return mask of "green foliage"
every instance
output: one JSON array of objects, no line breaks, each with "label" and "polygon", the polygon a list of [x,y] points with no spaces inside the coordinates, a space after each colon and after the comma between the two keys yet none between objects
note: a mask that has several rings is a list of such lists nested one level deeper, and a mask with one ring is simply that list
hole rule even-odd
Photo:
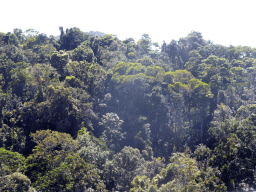
[{"label": "green foliage", "polygon": [[130,192],[157,192],[158,190],[156,184],[152,184],[150,181],[150,179],[145,176],[136,176],[133,180],[131,184],[132,184],[133,188],[130,189]]},{"label": "green foliage", "polygon": [[151,39],[148,34],[143,34],[141,39],[139,39],[137,43],[138,47],[138,49],[141,55],[143,55],[148,54],[151,48],[152,44]]},{"label": "green foliage", "polygon": [[102,169],[104,164],[105,164],[109,157],[110,153],[104,141],[101,139],[95,137],[86,130],[86,128],[81,128],[83,129],[79,130],[78,135],[76,139],[78,143],[78,152],[77,150],[78,155],[82,158],[87,162],[98,167],[98,168]]},{"label": "green foliage", "polygon": [[[127,58],[125,52],[126,48],[125,44],[121,42],[121,41],[116,38],[115,38],[108,47],[106,44],[103,48],[101,45],[100,50],[100,58],[97,58],[101,61],[99,62],[106,67],[107,67],[107,69],[113,68],[116,64],[122,61],[127,61]],[[134,56],[135,58],[135,55]]]},{"label": "green foliage", "polygon": [[186,84],[184,83],[188,83],[193,77],[191,73],[186,70],[177,70],[173,72],[170,71],[165,73],[165,82],[170,83],[180,82]]},{"label": "green foliage", "polygon": [[129,54],[128,52],[127,58],[130,59],[135,59],[136,57],[135,53],[131,52]]},{"label": "green foliage", "polygon": [[200,72],[199,65],[200,63],[201,65],[202,57],[198,51],[194,50],[192,50],[189,54],[189,61],[186,63],[185,68],[192,73],[194,77],[198,78],[199,72]]},{"label": "green foliage", "polygon": [[174,85],[170,84],[169,83],[168,88],[171,92],[173,90],[178,93],[181,91],[184,92],[188,91],[189,87],[187,85],[180,82],[176,82]]},{"label": "green foliage", "polygon": [[78,47],[78,45],[79,45],[86,40],[88,40],[89,36],[88,34],[84,33],[78,28],[74,27],[75,28],[66,29],[66,33],[64,33],[63,28],[63,27],[58,28],[60,29],[61,35],[60,33],[60,38],[58,42],[59,46],[56,48],[59,50],[64,50],[69,51],[67,50],[72,50]]},{"label": "green foliage", "polygon": [[72,60],[75,61],[84,61],[91,62],[96,59],[94,57],[94,53],[93,51],[88,44],[88,42],[86,41],[82,43],[77,47],[78,48],[72,50]]},{"label": "green foliage", "polygon": [[71,136],[67,134],[54,131],[53,132],[49,130],[46,130],[42,131],[37,131],[36,133],[32,134],[31,135],[33,139],[33,140],[37,145],[33,151],[33,152],[26,160],[25,165],[26,163],[25,170],[25,174],[28,175],[33,183],[38,180],[40,180],[41,175],[45,175],[48,171],[56,167],[59,167],[62,162],[67,156],[68,154],[77,148],[77,144],[75,140],[73,140]]},{"label": "green foliage", "polygon": [[78,79],[73,76],[66,76],[65,79],[65,86],[67,87],[71,86],[69,87],[79,88],[83,87],[82,82]]},{"label": "green foliage", "polygon": [[20,42],[21,43],[23,43],[24,39],[24,35],[22,29],[15,28],[13,31],[13,32],[16,36]]},{"label": "green foliage", "polygon": [[123,123],[123,121],[119,119],[118,115],[113,113],[105,113],[107,114],[103,115],[99,124],[100,125],[104,126],[103,137],[104,141],[107,142],[108,146],[111,150],[118,151],[120,150],[120,144],[125,137],[125,134],[127,134],[123,132],[121,126]]},{"label": "green foliage", "polygon": [[199,170],[195,159],[191,158],[189,153],[186,151],[183,153],[175,153],[170,159],[170,164],[167,165],[166,169],[162,169],[160,173],[154,177],[151,181],[151,185],[157,184],[160,192],[165,191],[226,191],[226,187],[220,180],[212,169],[208,167],[206,173],[203,172],[203,170]]},{"label": "green foliage", "polygon": [[15,33],[11,33],[9,32],[6,34],[2,33],[0,36],[0,40],[3,42],[4,42],[5,45],[13,45],[17,47],[19,46],[19,42],[20,43],[18,38]]},{"label": "green foliage", "polygon": [[0,136],[1,140],[0,141],[0,146],[5,148],[8,149],[20,152],[24,149],[25,145],[26,136],[23,129],[21,127],[19,123],[21,119],[21,114],[20,116],[22,105],[22,103],[20,99],[14,96],[12,98],[10,95],[6,95],[5,99],[4,97],[6,103],[2,109],[2,117],[5,121],[1,121]]},{"label": "green foliage", "polygon": [[[33,50],[32,57],[34,53],[35,57],[35,60],[34,62],[32,59],[32,62],[37,63],[49,63],[50,59],[52,53],[56,51],[56,48],[52,45],[54,44],[47,44],[45,45],[37,45]],[[39,61],[35,62],[37,60]],[[27,51],[29,51],[28,49]],[[33,57],[32,58],[33,60]]]},{"label": "green foliage", "polygon": [[0,191],[7,192],[11,191],[16,192],[20,191],[27,192],[35,192],[35,189],[30,186],[31,184],[31,182],[28,177],[18,172],[13,173],[13,174],[2,177],[1,176],[0,185]]},{"label": "green foliage", "polygon": [[141,59],[137,60],[137,62],[143,64],[141,65],[148,66],[153,65],[153,61],[150,57],[146,56]]},{"label": "green foliage", "polygon": [[81,190],[85,191],[89,190],[94,191],[106,191],[105,186],[100,180],[100,178],[97,172],[92,165],[87,163],[81,158],[75,154],[69,154],[61,164],[60,166],[48,171],[45,175],[41,176],[39,180],[36,181],[33,185],[40,191],[74,191]]},{"label": "green foliage", "polygon": [[197,165],[201,172],[200,177],[200,179],[203,185],[202,186],[202,191],[218,191],[216,190],[222,191],[226,191],[227,188],[223,182],[220,177],[221,177],[220,171],[216,168],[214,168],[210,166],[210,162],[212,154],[212,150],[207,147],[204,145],[200,144],[196,149],[194,153],[196,161],[197,161]]},{"label": "green foliage", "polygon": [[238,119],[245,119],[249,117],[250,118],[252,118],[251,115],[256,114],[256,105],[254,104],[249,104],[251,105],[244,106],[244,105],[240,107],[239,108],[236,113],[236,116],[234,116]]},{"label": "green foliage", "polygon": [[175,153],[170,159],[170,163],[167,167],[167,168],[162,170],[159,174],[158,179],[158,186],[161,186],[160,191],[164,191],[168,189],[171,191],[184,191],[188,190],[195,191],[199,191],[199,185],[197,185],[196,178],[199,176],[200,172],[197,167],[196,165],[196,161],[189,156],[188,154],[184,153]]},{"label": "green foliage", "polygon": [[[70,97],[72,90],[61,87],[51,85],[46,88],[47,93],[38,91],[35,98],[35,102],[31,101],[26,103],[25,104],[22,109],[22,114],[21,119],[24,124],[27,133],[31,131],[35,132],[36,130],[49,129],[61,131],[66,131],[74,136],[79,128],[79,116],[76,116],[77,110],[78,110],[76,106],[78,101],[72,101],[72,97]],[[49,119],[49,113],[52,114]]]},{"label": "green foliage", "polygon": [[191,81],[190,79],[191,85],[191,86],[194,90],[196,95],[200,97],[201,98],[200,96],[205,96],[211,98],[213,97],[213,94],[211,92],[210,85],[201,81],[197,79],[196,81],[196,79],[192,79]]},{"label": "green foliage", "polygon": [[120,87],[122,90],[122,87],[128,87],[123,91],[127,92],[134,93],[132,94],[140,93],[140,94],[144,92],[148,87],[151,82],[155,81],[155,78],[151,76],[152,77],[147,76],[143,73],[140,72],[144,72],[146,68],[140,64],[138,63],[119,63],[114,69],[113,67],[113,72],[114,74],[111,79],[114,83],[120,84],[121,82],[121,87]]},{"label": "green foliage", "polygon": [[[239,185],[253,185],[253,174],[252,170],[254,165],[254,153],[252,152],[254,148],[255,125],[252,121],[253,113],[254,106],[252,105],[248,107],[241,107],[238,111],[236,117],[230,120],[230,118],[227,112],[227,106],[220,108],[222,109],[221,113],[216,111],[222,115],[220,122],[213,122],[214,127],[210,129],[211,133],[217,138],[219,138],[218,146],[214,150],[210,163],[213,166],[217,166],[221,172],[221,179],[225,182],[229,189],[239,188]],[[245,169],[242,167],[246,167]]]},{"label": "green foliage", "polygon": [[[206,44],[205,40],[202,37],[201,33],[200,32],[190,31],[192,32],[188,34],[187,37],[181,38],[179,39],[178,44],[175,42],[171,43],[171,51],[175,53],[172,53],[171,56],[175,58],[175,57],[179,56],[179,58],[180,59],[176,60],[179,69],[184,69],[184,65],[189,61],[189,55],[190,51],[195,50]],[[174,58],[173,60],[175,61]],[[180,54],[177,54],[178,53]]]},{"label": "green foliage", "polygon": [[0,163],[1,161],[0,168],[0,177],[4,177],[3,176],[12,174],[12,173],[20,171],[24,163],[25,157],[24,157],[20,154],[16,152],[12,152],[3,148],[0,148]]},{"label": "green foliage", "polygon": [[29,73],[24,69],[29,65],[23,62],[18,62],[20,63],[16,63],[16,68],[15,68],[10,71],[12,82],[10,83],[13,93],[22,98],[24,98],[24,92],[26,92],[25,89],[27,89],[27,84],[29,80]]},{"label": "green foliage", "polygon": [[36,36],[30,36],[27,40],[25,44],[22,46],[26,49],[32,49],[34,45],[38,44],[37,43],[36,40],[37,40]]},{"label": "green foliage", "polygon": [[138,149],[135,149],[127,146],[122,149],[123,150],[115,155],[114,154],[113,160],[106,163],[105,174],[106,180],[114,180],[115,186],[115,188],[122,191],[129,190],[131,181],[132,181],[134,177],[138,174],[138,170],[137,170],[145,161]]},{"label": "green foliage", "polygon": [[62,77],[61,80],[65,77],[63,77],[64,75],[64,68],[68,62],[68,59],[69,57],[67,53],[61,50],[62,51],[57,52],[57,51],[52,54],[50,58],[50,63],[58,72]]},{"label": "green foliage", "polygon": [[96,63],[90,63],[83,61],[78,62],[76,61],[72,61],[74,62],[70,62],[65,66],[66,75],[71,76],[73,76],[81,82],[83,87],[85,88],[85,90],[93,96],[95,96],[102,92],[104,89],[104,83],[106,79],[106,72],[103,67]]},{"label": "green foliage", "polygon": [[[13,33],[0,33],[0,148],[0,191],[104,191],[108,190],[129,191],[241,191],[256,190],[255,160],[256,110],[255,104],[256,92],[255,84],[256,68],[256,49],[244,46],[231,46],[227,47],[204,40],[200,32],[193,31],[178,41],[172,40],[169,44],[163,43],[161,52],[146,33],[136,43],[132,37],[121,42],[115,35],[91,36],[74,27],[65,31],[60,27],[60,38],[49,37],[32,29],[24,31],[15,28]],[[166,163],[164,158],[172,160]],[[194,153],[189,152],[188,145]],[[156,50],[151,50],[153,44]]]},{"label": "green foliage", "polygon": [[146,69],[145,74],[148,76],[152,76],[158,78],[160,80],[162,80],[164,76],[165,71],[164,70],[162,67],[158,66],[148,66]]},{"label": "green foliage", "polygon": [[[26,49],[36,49],[37,46],[41,46],[47,44],[49,39],[48,38],[46,35],[47,34],[39,33],[40,32],[33,30],[35,29],[29,29],[25,31],[25,34],[23,48]],[[18,32],[18,33],[20,37],[21,38],[22,38],[20,32]]]},{"label": "green foliage", "polygon": [[77,150],[77,141],[73,140],[71,136],[65,133],[60,133],[55,131],[46,130],[42,131],[37,131],[36,133],[32,134],[33,140],[37,145],[30,156],[26,159],[25,174],[30,177],[34,187],[39,190],[49,191],[48,190],[58,191],[62,190],[67,191],[76,191],[77,189],[81,189],[85,190],[90,188],[95,189],[104,190],[104,184],[101,183],[97,172],[91,164],[87,163],[80,157],[73,152]]},{"label": "green foliage", "polygon": [[12,45],[17,46],[19,45],[19,41],[18,37],[14,34],[11,34],[9,37],[8,44]]},{"label": "green foliage", "polygon": [[36,65],[26,68],[26,72],[30,74],[29,83],[31,87],[33,87],[39,91],[43,92],[47,91],[47,89],[50,84],[54,84],[59,82],[59,77],[60,75],[58,74],[56,69],[54,68],[49,64],[34,64]]},{"label": "green foliage", "polygon": [[4,84],[3,85],[3,90],[7,91],[6,90],[8,86],[8,84],[11,80],[11,70],[15,70],[13,69],[17,67],[17,64],[15,64],[19,62],[24,63],[28,63],[28,60],[21,49],[12,45],[7,45],[3,47],[0,47],[0,73],[2,76]]},{"label": "green foliage", "polygon": [[101,40],[101,46],[103,47],[108,46],[112,45],[111,44],[115,39],[113,35],[109,34],[107,35],[103,35],[105,36],[101,37],[100,42]]},{"label": "green foliage", "polygon": [[122,62],[118,63],[113,69],[112,68],[113,74],[124,75],[134,75],[142,72],[146,72],[145,71],[146,68],[139,63],[127,63]]}]

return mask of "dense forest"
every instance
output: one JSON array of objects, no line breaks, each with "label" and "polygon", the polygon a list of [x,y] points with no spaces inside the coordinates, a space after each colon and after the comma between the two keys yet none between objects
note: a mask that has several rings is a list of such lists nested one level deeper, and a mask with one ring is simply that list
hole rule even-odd
[{"label": "dense forest", "polygon": [[0,34],[0,191],[39,191],[65,192],[102,191],[159,192],[182,191],[256,191],[256,49],[245,46],[223,46],[204,39],[201,33],[193,31],[177,41],[165,42],[160,46],[152,41],[148,34],[144,34],[137,42],[132,38],[121,41],[114,35],[95,32],[86,33],[77,28],[64,29],[59,27],[60,37],[48,36],[32,29],[24,31],[16,28],[11,32]]}]

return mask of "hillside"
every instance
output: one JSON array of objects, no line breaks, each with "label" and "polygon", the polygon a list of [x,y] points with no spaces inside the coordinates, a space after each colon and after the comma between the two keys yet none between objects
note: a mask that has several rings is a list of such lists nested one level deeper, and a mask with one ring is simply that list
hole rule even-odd
[{"label": "hillside", "polygon": [[163,42],[160,49],[156,49],[157,44],[153,42],[148,34],[144,34],[136,43],[132,37],[121,42],[116,36],[92,31],[85,33],[76,27],[64,30],[61,26],[59,39],[30,29],[24,32],[20,29],[16,29],[12,32],[0,34],[0,191],[128,191],[135,192],[194,191],[242,191],[256,189],[256,139],[256,49],[245,46],[224,46],[215,44],[203,38],[200,32],[191,31],[186,37],[182,37],[177,41],[173,40],[169,43]]}]

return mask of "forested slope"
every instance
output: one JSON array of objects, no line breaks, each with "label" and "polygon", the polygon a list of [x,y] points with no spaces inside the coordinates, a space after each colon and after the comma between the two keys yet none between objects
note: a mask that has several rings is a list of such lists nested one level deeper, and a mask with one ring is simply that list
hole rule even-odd
[{"label": "forested slope", "polygon": [[244,46],[228,46],[216,45],[202,38],[201,33],[193,31],[178,41],[173,40],[169,43],[164,42],[161,47],[151,41],[150,36],[145,33],[136,43],[132,37],[122,41],[113,35],[93,36],[76,28],[66,29],[60,28],[60,37],[48,36],[31,29],[24,31],[16,29],[11,33],[0,33],[0,191],[134,191],[149,192],[182,191],[241,191],[256,189],[256,90],[255,86],[256,68],[256,49]]}]

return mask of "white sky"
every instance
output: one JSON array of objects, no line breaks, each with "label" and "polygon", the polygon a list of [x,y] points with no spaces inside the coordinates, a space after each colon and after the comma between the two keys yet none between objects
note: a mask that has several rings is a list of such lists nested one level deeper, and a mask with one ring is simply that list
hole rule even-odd
[{"label": "white sky", "polygon": [[0,32],[12,32],[14,28],[20,28],[24,30],[31,28],[48,35],[60,35],[59,26],[63,26],[65,31],[66,28],[77,27],[84,31],[100,31],[109,34],[115,34],[121,41],[132,36],[136,41],[145,33],[149,34],[153,42],[159,42],[161,45],[164,39],[168,44],[173,39],[177,40],[181,37],[184,37],[193,30],[201,32],[205,40],[210,40],[215,44],[221,44],[227,46],[232,45],[236,46],[238,45],[256,47],[256,31],[255,10],[256,0],[159,0],[155,1],[149,0],[71,0],[46,0],[42,1],[28,0],[2,0],[1,5],[0,16],[1,20],[0,25]]}]

